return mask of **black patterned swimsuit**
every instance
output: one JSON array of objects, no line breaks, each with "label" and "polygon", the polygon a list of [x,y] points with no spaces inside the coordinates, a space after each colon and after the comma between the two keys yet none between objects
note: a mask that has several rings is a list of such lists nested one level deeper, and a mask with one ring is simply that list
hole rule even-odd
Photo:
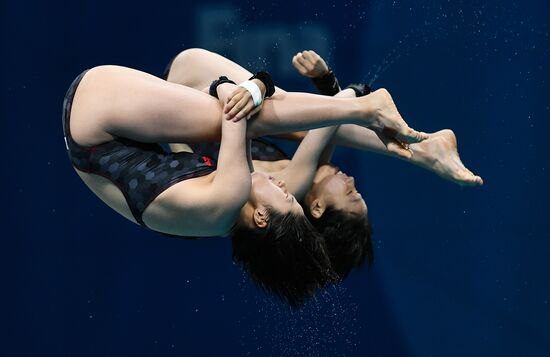
[{"label": "black patterned swimsuit", "polygon": [[65,140],[69,157],[74,167],[81,171],[102,176],[108,179],[121,190],[136,221],[146,227],[142,217],[144,211],[151,202],[161,193],[173,185],[184,180],[208,175],[217,169],[215,163],[210,157],[195,153],[166,153],[160,145],[152,143],[144,143],[122,138],[118,138],[102,144],[88,147],[81,146],[72,139],[69,126],[72,102],[79,83],[87,71],[85,71],[75,79],[68,90],[64,100],[62,117]]}]

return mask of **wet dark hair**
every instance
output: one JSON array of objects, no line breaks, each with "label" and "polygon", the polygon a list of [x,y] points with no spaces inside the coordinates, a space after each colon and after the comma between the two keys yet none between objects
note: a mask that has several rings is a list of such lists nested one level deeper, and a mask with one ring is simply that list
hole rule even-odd
[{"label": "wet dark hair", "polygon": [[366,259],[370,268],[374,260],[374,256],[372,240],[372,228],[367,215],[361,215],[340,210],[328,207],[318,219],[314,218],[310,213],[308,209],[305,209],[306,214],[316,229],[323,235],[327,247],[331,262],[333,268],[342,280],[348,276],[352,269],[363,265]]},{"label": "wet dark hair", "polygon": [[332,270],[330,261],[323,238],[314,228],[305,216],[292,213],[282,214],[272,208],[268,208],[269,221],[266,228],[255,227],[251,228],[238,223],[231,233],[233,252],[233,259],[243,270],[247,272],[258,287],[267,292],[273,294],[294,308],[300,307],[319,289],[339,280],[337,274]]}]

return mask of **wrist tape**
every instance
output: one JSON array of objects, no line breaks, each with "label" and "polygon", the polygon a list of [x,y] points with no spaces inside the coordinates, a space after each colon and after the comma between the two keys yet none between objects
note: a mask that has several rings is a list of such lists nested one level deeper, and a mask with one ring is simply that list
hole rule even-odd
[{"label": "wrist tape", "polygon": [[251,94],[254,104],[255,107],[261,105],[263,100],[261,92],[259,87],[253,82],[249,80],[242,82],[239,86],[244,88]]}]

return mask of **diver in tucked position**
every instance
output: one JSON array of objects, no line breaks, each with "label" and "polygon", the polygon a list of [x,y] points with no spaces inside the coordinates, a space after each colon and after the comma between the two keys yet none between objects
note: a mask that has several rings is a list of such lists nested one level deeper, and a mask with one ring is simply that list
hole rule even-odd
[{"label": "diver in tucked position", "polygon": [[[207,94],[189,87],[170,83],[146,73],[119,66],[100,66],[82,73],[70,86],[64,101],[63,124],[68,153],[75,170],[89,188],[110,207],[131,221],[158,232],[184,237],[224,236],[235,230],[264,245],[266,256],[255,277],[261,286],[279,296],[295,307],[300,305],[319,288],[337,280],[327,255],[323,239],[308,222],[301,207],[287,190],[284,182],[275,182],[267,174],[251,173],[246,151],[246,138],[346,123],[358,124],[373,129],[389,143],[400,145],[425,140],[427,136],[410,128],[399,114],[389,93],[383,89],[363,98],[334,98],[302,93],[274,93],[269,100],[262,101],[268,90],[273,91],[273,85],[254,78],[242,86],[257,89],[251,90],[225,83],[214,89],[221,102]],[[157,143],[217,141],[221,139],[219,160],[215,165],[210,158],[198,153],[165,153]],[[245,112],[233,112],[242,103],[248,104],[254,93],[255,102],[251,108],[261,109],[252,121],[240,120]]]},{"label": "diver in tucked position", "polygon": [[[465,168],[458,156],[455,135],[449,130],[443,130],[429,135],[428,139],[420,143],[412,144],[408,148],[395,141],[388,142],[386,138],[369,129],[360,126],[344,124],[334,129],[324,153],[319,156],[318,169],[315,175],[305,176],[309,181],[302,184],[302,188],[307,186],[306,192],[298,192],[289,185],[289,189],[303,204],[305,213],[317,229],[323,234],[334,269],[343,280],[353,268],[361,265],[366,258],[370,263],[373,258],[371,235],[371,228],[368,220],[366,204],[356,190],[353,178],[346,175],[328,162],[336,143],[370,151],[398,157],[430,170],[447,179],[461,185],[479,185],[483,183],[480,177],[473,174]],[[189,49],[182,52],[171,61],[164,74],[168,81],[195,87],[200,89],[207,85],[210,79],[224,74],[239,81],[252,75],[239,65],[217,54],[201,49]],[[312,51],[304,51],[294,56],[292,63],[299,73],[310,78],[322,94],[349,98],[369,94],[371,89],[364,85],[352,85],[341,92],[337,79],[321,57]],[[289,158],[279,149],[269,142],[252,140],[252,155],[256,169],[276,177],[286,178],[285,171],[290,164]],[[191,145],[191,149],[215,156],[218,149],[213,143]],[[287,138],[301,140],[305,137],[306,131],[282,135]],[[174,151],[189,150],[186,145],[170,144]],[[302,169],[307,172],[307,165],[312,162],[306,162]],[[302,142],[297,154],[305,143]],[[249,116],[245,111],[241,116]],[[233,243],[238,242],[235,235]],[[276,91],[284,92],[278,87]]]}]

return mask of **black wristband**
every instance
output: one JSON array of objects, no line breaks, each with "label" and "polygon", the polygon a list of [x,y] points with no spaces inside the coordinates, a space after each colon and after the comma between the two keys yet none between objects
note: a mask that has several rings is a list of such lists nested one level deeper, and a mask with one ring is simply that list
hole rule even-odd
[{"label": "black wristband", "polygon": [[209,94],[214,97],[218,99],[217,88],[220,84],[227,83],[236,84],[234,81],[230,80],[225,76],[220,76],[219,79],[213,81],[210,86],[209,90]]},{"label": "black wristband", "polygon": [[340,89],[338,81],[333,71],[329,69],[328,73],[321,77],[313,78],[311,79],[313,83],[322,95],[328,95],[332,96],[338,93]]},{"label": "black wristband", "polygon": [[275,90],[275,87],[273,82],[272,77],[268,72],[264,71],[259,71],[261,72],[258,72],[250,78],[249,79],[249,80],[256,79],[260,80],[265,86],[266,88],[266,92],[265,96],[266,98],[270,97],[274,94]]},{"label": "black wristband", "polygon": [[359,97],[367,95],[372,92],[371,88],[366,84],[362,83],[359,83],[355,84],[351,84],[346,87],[347,90],[349,88],[354,90],[356,94],[356,97]]}]

